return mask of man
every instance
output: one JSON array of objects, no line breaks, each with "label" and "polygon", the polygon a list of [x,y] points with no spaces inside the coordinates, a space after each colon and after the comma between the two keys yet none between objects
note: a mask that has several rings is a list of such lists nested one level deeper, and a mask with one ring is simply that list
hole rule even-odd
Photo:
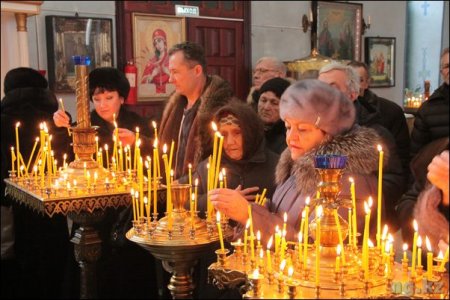
[{"label": "man", "polygon": [[260,94],[259,90],[264,82],[270,79],[277,77],[285,78],[286,76],[287,69],[283,62],[279,61],[276,57],[262,57],[256,62],[256,66],[253,72],[253,85],[250,90],[249,94],[246,101],[256,109],[259,100]]},{"label": "man", "polygon": [[395,231],[398,227],[397,219],[395,213],[395,206],[404,191],[406,181],[400,161],[398,157],[394,139],[387,129],[381,125],[381,118],[378,113],[374,108],[367,104],[358,100],[359,90],[359,76],[353,68],[339,63],[331,63],[320,68],[318,80],[325,82],[344,93],[354,103],[356,110],[356,122],[357,124],[375,129],[382,137],[388,150],[389,154],[384,165],[382,183],[383,187],[384,203],[385,220],[388,224],[390,229]]},{"label": "man", "polygon": [[364,103],[373,107],[373,108],[381,118],[379,123],[388,130],[394,138],[397,148],[397,152],[401,160],[404,173],[409,175],[410,149],[410,139],[408,127],[404,113],[401,107],[394,102],[378,96],[369,89],[370,77],[368,67],[364,62],[353,61],[348,64],[359,74],[360,82],[360,87],[358,99],[359,103]]},{"label": "man", "polygon": [[440,69],[441,75],[444,83],[437,89],[433,93],[428,100],[424,102],[418,110],[415,117],[414,126],[411,135],[411,159],[419,152],[419,150],[427,144],[437,139],[449,136],[449,48],[445,48],[441,54]]},{"label": "man", "polygon": [[166,144],[170,146],[173,139],[176,147],[174,153],[173,168],[175,172],[175,179],[187,174],[189,162],[195,168],[198,163],[212,153],[213,137],[213,132],[211,128],[211,122],[214,112],[232,99],[233,93],[230,84],[218,76],[206,74],[206,61],[203,48],[197,44],[189,41],[174,45],[169,51],[169,67],[170,75],[169,82],[175,85],[175,92],[170,96],[163,113],[160,128],[161,133],[160,140],[160,145]]}]

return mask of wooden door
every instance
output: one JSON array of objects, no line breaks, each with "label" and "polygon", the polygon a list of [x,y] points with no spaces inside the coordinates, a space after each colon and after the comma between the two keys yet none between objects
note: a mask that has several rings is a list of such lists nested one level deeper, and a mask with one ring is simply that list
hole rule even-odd
[{"label": "wooden door", "polygon": [[219,75],[224,79],[229,81],[236,95],[244,101],[247,91],[245,87],[246,73],[244,65],[243,28],[243,21],[230,21],[226,20],[193,18],[188,20],[188,36],[190,41],[195,42],[203,46],[205,50],[205,54],[207,61],[207,73]]}]

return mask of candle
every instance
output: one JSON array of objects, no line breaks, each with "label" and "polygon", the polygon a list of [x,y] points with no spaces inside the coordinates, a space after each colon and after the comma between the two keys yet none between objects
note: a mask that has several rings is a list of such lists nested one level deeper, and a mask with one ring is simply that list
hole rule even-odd
[{"label": "candle", "polygon": [[154,129],[154,139],[157,140],[158,138],[157,126],[155,121],[152,121],[152,125]]},{"label": "candle", "polygon": [[270,272],[271,274],[272,270],[271,254],[270,249],[272,244],[273,238],[273,236],[271,236],[267,244],[266,254],[267,258],[267,270],[269,274]]},{"label": "candle", "polygon": [[190,187],[189,190],[189,194],[192,194],[192,165],[190,162],[188,165],[188,182]]},{"label": "candle", "polygon": [[[214,132],[213,146],[212,159],[210,165],[210,170],[213,177],[215,173],[214,167],[215,169],[217,156],[218,138],[217,126],[214,121],[213,123],[212,121],[211,126]],[[209,189],[213,189],[214,187],[214,178],[210,178],[209,187]]]},{"label": "candle", "polygon": [[337,213],[337,209],[333,209],[334,219],[336,223],[337,227],[338,233],[339,244],[342,250],[342,263],[345,264],[344,247],[343,241],[341,228],[339,218]]},{"label": "candle", "polygon": [[170,149],[169,160],[169,166],[171,170],[172,168],[173,157],[174,149],[174,141],[172,140]]},{"label": "candle", "polygon": [[305,215],[305,209],[303,209],[301,215],[301,219],[300,228],[299,235],[301,232],[302,236],[304,231]]},{"label": "candle", "polygon": [[439,270],[443,272],[445,271],[445,265],[449,258],[449,248],[447,245],[447,248],[445,252],[444,256],[439,267]]},{"label": "candle", "polygon": [[26,170],[28,170],[32,160],[35,150],[40,139],[38,138],[40,137],[36,137],[34,145],[32,149],[32,151],[27,164],[26,166]]},{"label": "candle", "polygon": [[210,164],[211,156],[209,156],[208,162],[206,168],[207,166],[207,208],[206,212],[207,216],[207,221],[209,222],[211,217],[210,214],[211,208],[212,210],[212,205],[210,199],[209,192],[211,189],[211,181],[212,183],[211,176],[211,171]]},{"label": "candle", "polygon": [[261,247],[261,243],[260,242],[261,238],[261,234],[259,230],[257,232],[257,247]]},{"label": "candle", "polygon": [[223,174],[221,173],[219,173],[219,187],[222,188],[223,188]]},{"label": "candle", "polygon": [[304,265],[306,268],[307,260],[307,252],[308,244],[309,230],[308,226],[309,220],[309,209],[310,197],[307,197],[305,201],[305,205],[306,204],[304,209],[305,211],[305,222],[303,238],[303,248],[304,254],[303,252]]},{"label": "candle", "polygon": [[377,231],[376,235],[377,241],[377,247],[380,247],[381,245],[380,241],[381,237],[381,222],[382,202],[382,184],[383,164],[383,157],[384,153],[381,144],[377,146],[379,153],[379,164],[378,183],[378,187],[377,200],[378,198],[377,207]]},{"label": "candle", "polygon": [[381,239],[382,242],[381,247],[382,245],[381,249],[381,253],[383,253],[385,245],[387,235],[388,231],[388,227],[386,223],[383,228],[383,231]]},{"label": "candle", "polygon": [[335,268],[335,272],[340,272],[340,265],[341,257],[340,259],[341,253],[341,245],[337,245],[336,250],[336,255],[337,253],[336,257]]},{"label": "candle", "polygon": [[403,260],[406,261],[407,261],[407,255],[408,245],[405,243],[404,242],[402,249],[403,247]]},{"label": "candle", "polygon": [[421,263],[422,257],[422,238],[419,236],[417,240],[417,245],[418,249],[417,256],[417,267],[421,267],[422,265],[422,261]]},{"label": "candle", "polygon": [[315,268],[316,270],[315,285],[319,287],[320,267],[320,254],[321,224],[321,220],[322,212],[323,210],[321,205],[319,205],[316,209],[316,246],[315,244],[316,250]]},{"label": "candle", "polygon": [[223,179],[224,183],[224,188],[227,188],[227,182],[226,169],[224,168],[222,168]]},{"label": "candle", "polygon": [[250,236],[251,254],[251,258],[254,259],[254,232],[253,227],[252,214],[251,205],[248,205],[248,212],[250,223]]},{"label": "candle", "polygon": [[292,278],[294,270],[292,265],[290,265],[288,269],[288,284],[292,284]]},{"label": "candle", "polygon": [[428,280],[432,280],[433,276],[433,254],[430,241],[428,237],[429,236],[426,236],[425,241],[426,241],[427,253],[427,276]]},{"label": "candle", "polygon": [[219,211],[218,210],[216,215],[217,225],[219,237],[221,249],[223,251],[225,251],[223,237],[221,227],[220,220],[221,216]]},{"label": "candle", "polygon": [[104,145],[105,155],[106,153],[107,168],[109,171],[109,158],[108,145],[106,144]]},{"label": "candle", "polygon": [[[364,209],[366,214],[365,217],[365,223],[363,241],[363,249],[362,256],[365,278],[367,281],[366,274],[368,274],[368,264],[365,263],[368,262],[368,245],[369,231],[370,217],[371,211],[370,206],[371,205],[366,202],[364,202]],[[370,199],[371,199],[369,196],[369,200],[371,203]]]},{"label": "candle", "polygon": [[157,144],[155,141],[153,151],[153,213],[156,214],[157,214],[157,181],[158,173],[157,164],[158,160],[157,153],[157,147],[156,149]]},{"label": "candle", "polygon": [[90,180],[91,174],[90,176],[90,171],[87,171],[86,177],[87,183],[87,188],[90,188]]},{"label": "candle", "polygon": [[198,195],[198,178],[196,178],[195,181],[195,186],[194,190],[195,198],[195,204],[194,209],[195,213],[197,211]]},{"label": "candle", "polygon": [[283,259],[280,264],[279,267],[279,271],[282,275],[283,274],[285,266],[286,266],[286,260]]},{"label": "candle", "polygon": [[16,156],[14,152],[14,147],[11,147],[11,160],[12,172],[15,172],[15,164]]},{"label": "candle", "polygon": [[300,230],[298,234],[298,259],[300,263],[302,258],[301,256],[302,252],[302,247],[301,249],[302,244],[303,234],[301,230]]},{"label": "candle", "polygon": [[87,168],[86,170],[87,166],[85,161],[83,164],[83,167],[84,177],[87,177]]},{"label": "candle", "polygon": [[246,223],[244,234],[244,254],[247,254],[248,235],[248,230],[250,226],[250,219],[248,219]]},{"label": "candle", "polygon": [[146,160],[145,165],[147,169],[147,176],[148,182],[147,180],[148,194],[148,198],[150,202],[151,200],[151,179],[151,160]]},{"label": "candle", "polygon": [[136,127],[135,130],[136,130],[135,139],[135,147],[134,156],[133,169],[136,169],[137,165],[137,160],[138,160],[136,151],[139,146],[138,147],[137,143],[139,139],[139,127]]},{"label": "candle", "polygon": [[165,168],[166,177],[167,193],[167,203],[166,209],[167,213],[171,212],[171,203],[170,184],[170,171],[168,159],[167,154],[167,146],[168,145],[164,144],[163,149],[163,154],[162,156]]},{"label": "candle", "polygon": [[279,245],[281,237],[281,236],[278,225],[276,225],[275,230],[275,254],[277,255],[279,252]]},{"label": "candle", "polygon": [[16,155],[17,165],[18,177],[21,177],[19,176],[20,164],[20,153],[19,144],[20,146],[19,138],[19,134],[18,129],[20,126],[20,122],[17,122],[15,127],[15,131],[16,147]]},{"label": "candle", "polygon": [[357,245],[357,232],[356,213],[356,203],[355,184],[354,180],[351,176],[350,178],[351,186],[350,186],[352,202],[352,225],[353,235],[352,233],[353,240],[353,244],[356,249]]},{"label": "candle", "polygon": [[385,262],[387,266],[387,276],[390,277],[391,269],[391,264],[389,260],[389,254],[391,246],[391,244],[389,240],[388,240],[385,245],[384,253],[385,259],[386,257],[386,262]]},{"label": "candle", "polygon": [[283,226],[283,232],[287,230],[286,229],[287,223],[286,225],[287,219],[287,213],[285,212],[283,216],[283,221],[284,219]]},{"label": "candle", "polygon": [[411,274],[415,274],[416,260],[417,243],[418,235],[418,224],[416,220],[414,218],[413,222],[414,234],[413,240],[412,257]]},{"label": "candle", "polygon": [[222,150],[223,146],[224,138],[218,131],[217,133],[219,136],[219,140],[218,153],[216,158],[215,175],[214,183],[214,187],[217,187],[217,183],[219,175],[220,166],[221,160]]}]

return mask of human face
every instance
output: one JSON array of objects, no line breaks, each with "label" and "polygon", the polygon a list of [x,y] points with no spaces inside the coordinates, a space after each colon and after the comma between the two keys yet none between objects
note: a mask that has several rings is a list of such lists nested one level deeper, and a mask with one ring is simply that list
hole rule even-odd
[{"label": "human face", "polygon": [[261,94],[259,99],[258,106],[258,114],[262,120],[266,124],[272,124],[276,122],[280,119],[279,110],[279,104],[280,100],[272,91],[268,91]]},{"label": "human face", "polygon": [[443,79],[446,84],[448,85],[449,83],[449,53],[446,53],[441,59],[440,71]]},{"label": "human face", "polygon": [[161,53],[165,51],[166,49],[166,47],[164,39],[163,39],[159,37],[158,37],[154,39],[154,45],[155,49],[161,52]]},{"label": "human face", "polygon": [[169,61],[169,69],[170,75],[169,82],[175,85],[176,92],[186,96],[189,100],[189,96],[197,89],[199,77],[202,75],[201,65],[195,65],[193,68],[184,58],[184,53],[181,51],[177,51],[170,56]]},{"label": "human face", "polygon": [[253,84],[256,89],[259,89],[263,83],[270,79],[277,77],[282,77],[282,75],[280,71],[276,69],[276,68],[272,62],[267,60],[263,60],[257,64],[254,71],[253,72]]},{"label": "human face", "polygon": [[223,146],[227,156],[234,160],[238,160],[242,159],[243,155],[243,138],[242,134],[241,129],[238,125],[232,124],[224,124],[219,126],[219,131],[224,138]]},{"label": "human face", "polygon": [[321,130],[315,126],[309,123],[305,123],[293,118],[285,118],[286,134],[286,142],[291,153],[292,160],[296,160],[312,149],[320,144],[326,138],[326,134]]},{"label": "human face", "polygon": [[364,92],[369,88],[369,77],[364,67],[357,67],[356,70],[360,78],[360,91],[359,95],[362,96],[364,96]]},{"label": "human face", "polygon": [[348,79],[347,76],[344,71],[339,70],[335,69],[336,70],[331,70],[327,72],[319,74],[318,80],[324,82],[337,89],[343,93],[350,99],[353,101],[357,99],[357,94],[349,91],[347,83]]},{"label": "human face", "polygon": [[92,97],[93,103],[94,103],[94,107],[98,115],[103,119],[108,122],[112,123],[114,119],[114,113],[117,118],[121,105],[124,101],[123,97],[120,97],[118,91],[108,91],[100,92],[98,88],[97,88],[94,93]]}]

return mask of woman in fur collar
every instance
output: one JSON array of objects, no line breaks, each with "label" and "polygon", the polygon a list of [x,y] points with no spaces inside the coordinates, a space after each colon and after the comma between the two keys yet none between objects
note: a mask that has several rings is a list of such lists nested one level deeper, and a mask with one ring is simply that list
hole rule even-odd
[{"label": "woman in fur collar", "polygon": [[[328,85],[317,80],[304,80],[291,85],[282,96],[280,106],[280,116],[284,121],[287,128],[287,136],[286,140],[288,147],[282,154],[276,170],[276,178],[277,188],[272,200],[264,207],[255,204],[250,204],[236,191],[225,189],[217,189],[210,192],[211,200],[214,207],[244,226],[249,216],[247,206],[251,205],[254,231],[261,230],[262,238],[266,241],[274,234],[276,225],[282,226],[284,212],[288,214],[286,239],[292,241],[297,240],[296,235],[299,229],[301,213],[305,205],[305,200],[308,196],[313,198],[320,179],[315,170],[313,159],[316,154],[339,154],[348,156],[346,168],[341,180],[342,188],[340,198],[350,198],[349,177],[353,177],[356,183],[356,190],[358,221],[358,231],[362,232],[364,217],[363,202],[370,196],[377,200],[377,181],[378,157],[377,144],[382,144],[381,138],[373,129],[355,126],[355,110],[353,104],[344,94]],[[376,202],[371,210],[374,226],[376,219]],[[345,218],[345,209],[341,209],[341,215]]]}]

